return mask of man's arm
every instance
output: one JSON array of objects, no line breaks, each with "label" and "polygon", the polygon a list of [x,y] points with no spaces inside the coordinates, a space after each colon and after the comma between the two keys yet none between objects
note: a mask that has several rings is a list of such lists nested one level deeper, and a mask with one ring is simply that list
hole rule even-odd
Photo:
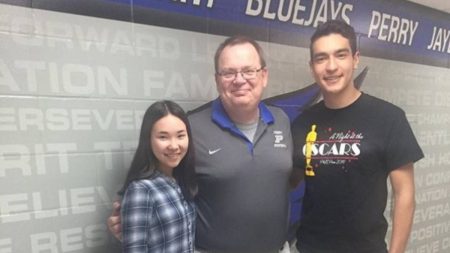
[{"label": "man's arm", "polygon": [[415,205],[415,197],[414,180],[413,163],[409,163],[392,171],[389,176],[393,190],[394,203],[393,218],[393,225],[389,253],[403,253],[406,247],[411,229],[413,220]]},{"label": "man's arm", "polygon": [[291,173],[289,180],[289,184],[291,188],[291,189],[295,189],[304,178],[305,173],[304,169],[300,169],[300,168],[294,166]]},{"label": "man's arm", "polygon": [[111,216],[107,219],[107,223],[109,231],[113,234],[113,236],[119,240],[120,242],[122,239],[121,226],[120,209],[121,207],[120,202],[121,201],[117,200],[113,203],[113,210]]}]

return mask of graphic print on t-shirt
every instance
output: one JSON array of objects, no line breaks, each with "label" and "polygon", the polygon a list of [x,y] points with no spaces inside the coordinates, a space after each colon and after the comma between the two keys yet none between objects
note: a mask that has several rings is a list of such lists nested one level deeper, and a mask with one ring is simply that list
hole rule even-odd
[{"label": "graphic print on t-shirt", "polygon": [[305,150],[304,152],[306,163],[305,175],[308,176],[315,176],[314,169],[313,171],[313,166],[311,165],[312,151],[312,146],[314,145],[317,138],[316,125],[312,125],[311,127],[311,131],[307,134],[306,139]]},{"label": "graphic print on t-shirt", "polygon": [[[315,176],[314,167],[318,167],[320,165],[340,165],[344,166],[345,164],[354,160],[357,160],[361,152],[360,146],[361,142],[364,137],[362,133],[359,133],[353,130],[341,131],[337,131],[331,127],[320,130],[314,123],[310,128],[310,130],[306,136],[305,144],[303,147],[303,153],[305,157],[305,165],[306,167],[305,172],[306,176]],[[312,162],[313,159],[316,162]]]}]

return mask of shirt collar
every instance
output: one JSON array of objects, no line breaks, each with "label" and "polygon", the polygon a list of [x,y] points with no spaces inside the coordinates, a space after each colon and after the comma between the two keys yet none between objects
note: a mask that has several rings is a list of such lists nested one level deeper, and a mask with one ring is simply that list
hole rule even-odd
[{"label": "shirt collar", "polygon": [[[213,121],[220,126],[226,128],[235,128],[235,126],[234,122],[230,119],[223,106],[223,105],[218,97],[217,99],[213,101],[212,106],[212,116],[211,116]],[[261,102],[260,102],[258,106],[259,107],[260,115],[261,120],[266,124],[273,124],[274,120],[274,118],[272,114],[265,104]]]}]

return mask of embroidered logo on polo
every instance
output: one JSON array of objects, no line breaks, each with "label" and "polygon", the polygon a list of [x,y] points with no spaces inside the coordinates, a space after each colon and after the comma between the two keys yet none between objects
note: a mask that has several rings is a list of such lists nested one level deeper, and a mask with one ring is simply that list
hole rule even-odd
[{"label": "embroidered logo on polo", "polygon": [[210,149],[208,150],[208,154],[211,155],[212,155],[220,151],[222,149],[220,148],[212,150]]},{"label": "embroidered logo on polo", "polygon": [[278,130],[274,130],[273,133],[275,138],[274,145],[275,148],[286,148],[287,146],[284,142],[284,136],[282,131]]},{"label": "embroidered logo on polo", "polygon": [[[332,127],[319,132],[316,131],[316,125],[312,125],[306,137],[304,146],[303,147],[303,153],[305,157],[305,174],[308,176],[315,176],[314,167],[321,165],[343,165],[354,160],[357,160],[361,152],[360,146],[361,142],[364,138],[363,134],[352,130],[344,131],[335,131]],[[312,160],[316,160],[319,162],[313,164]]]}]

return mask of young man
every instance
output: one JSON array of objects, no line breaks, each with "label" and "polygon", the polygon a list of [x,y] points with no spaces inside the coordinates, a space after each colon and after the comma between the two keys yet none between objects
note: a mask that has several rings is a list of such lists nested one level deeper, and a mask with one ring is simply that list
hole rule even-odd
[{"label": "young man", "polygon": [[353,74],[359,62],[359,53],[356,48],[356,36],[352,27],[341,21],[329,21],[319,27],[312,37],[310,47],[310,67],[323,96],[323,100],[300,115],[293,123],[292,130],[294,141],[294,166],[305,168],[306,190],[303,205],[302,221],[297,233],[297,247],[300,253],[388,253],[385,241],[388,224],[383,215],[387,200],[387,177],[392,185],[395,202],[393,209],[393,228],[389,248],[389,253],[399,253],[404,252],[411,228],[414,210],[414,188],[413,163],[422,158],[423,154],[415,138],[403,111],[390,103],[361,92],[353,84]]},{"label": "young man", "polygon": [[[219,98],[197,109],[189,115],[196,156],[196,172],[198,184],[198,193],[196,199],[197,210],[196,245],[197,252],[204,253],[216,252],[227,253],[278,253],[287,238],[289,204],[288,195],[290,187],[289,178],[292,171],[293,146],[289,119],[281,109],[264,105],[261,100],[268,78],[268,72],[261,48],[257,42],[247,37],[237,36],[226,39],[217,49],[215,57],[215,77]],[[108,226],[116,237],[120,232],[120,219],[118,215],[118,203],[115,203],[114,212],[108,220]]]}]

